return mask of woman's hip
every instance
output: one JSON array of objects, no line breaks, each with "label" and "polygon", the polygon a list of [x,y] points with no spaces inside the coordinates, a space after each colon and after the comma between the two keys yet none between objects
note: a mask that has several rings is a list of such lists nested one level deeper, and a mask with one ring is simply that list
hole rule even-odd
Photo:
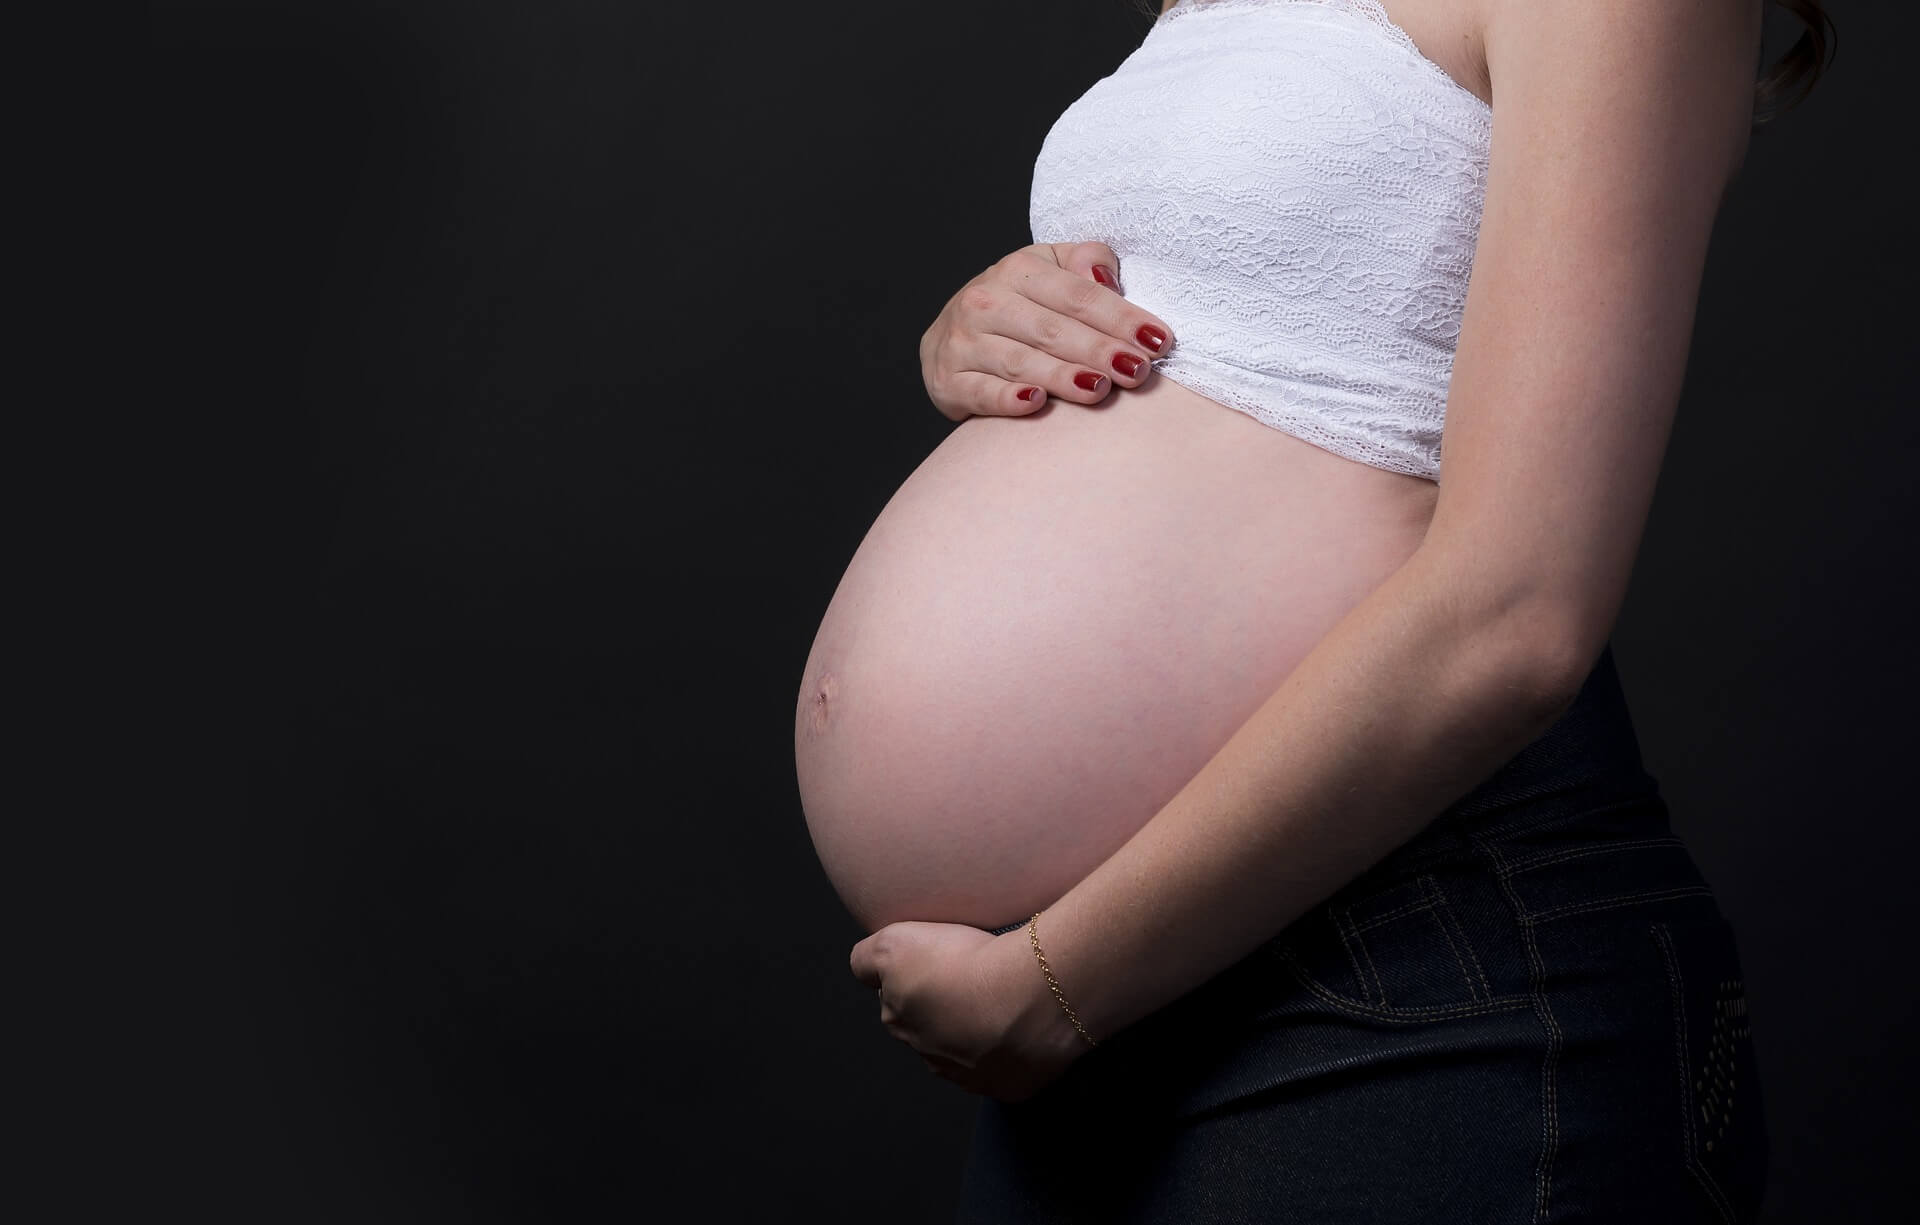
[{"label": "woman's hip", "polygon": [[1706,880],[1669,823],[1656,783],[1642,771],[1606,655],[1566,719],[1411,841],[1220,975],[1091,1051],[1043,1094],[1019,1105],[983,1102],[964,1181],[962,1221],[1240,1221],[1753,1221],[1766,1168],[1766,1137],[1737,947]]},{"label": "woman's hip", "polygon": [[[983,1101],[963,1186],[962,1221],[1311,1222],[1753,1222],[1757,1217],[1767,1163],[1767,1140],[1737,947],[1709,892],[1680,892],[1667,878],[1674,865],[1619,873],[1613,904],[1520,917],[1512,907],[1524,879],[1550,865],[1512,860],[1505,869],[1434,866],[1409,878],[1319,907],[1238,965],[1091,1051],[1040,1096],[1015,1105]],[[1684,857],[1676,843],[1656,843],[1586,859],[1597,882],[1611,875],[1603,863]]]}]

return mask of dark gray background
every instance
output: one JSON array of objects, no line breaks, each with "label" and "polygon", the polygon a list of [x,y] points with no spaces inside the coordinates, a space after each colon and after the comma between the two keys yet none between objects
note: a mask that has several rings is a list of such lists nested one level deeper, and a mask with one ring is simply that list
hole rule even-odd
[{"label": "dark gray background", "polygon": [[[163,910],[192,924],[169,956],[177,1044],[154,1066],[181,1107],[147,1139],[174,1143],[203,1209],[261,1220],[568,1222],[625,1219],[944,1221],[974,1105],[883,1033],[844,959],[858,935],[813,860],[793,782],[790,721],[807,647],[846,560],[891,492],[950,429],[920,388],[915,342],[948,296],[984,265],[1024,242],[1031,163],[1053,117],[1136,46],[1148,22],[1123,0],[980,0],[964,5],[284,0],[155,6],[149,126],[173,339],[169,369],[191,378],[188,430],[200,456],[181,485],[212,559],[198,629],[231,675],[196,817],[180,826]],[[1615,648],[1651,768],[1739,932],[1773,1135],[1772,1223],[1880,1219],[1904,1201],[1915,1079],[1913,708],[1914,375],[1910,198],[1880,176],[1910,103],[1912,13],[1833,0],[1843,49],[1809,103],[1758,132],[1711,251],[1684,400]]]}]

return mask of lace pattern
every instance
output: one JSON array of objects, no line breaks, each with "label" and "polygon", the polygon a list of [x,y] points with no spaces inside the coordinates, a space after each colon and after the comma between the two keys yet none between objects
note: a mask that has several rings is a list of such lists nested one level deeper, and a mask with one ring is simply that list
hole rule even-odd
[{"label": "lace pattern", "polygon": [[1491,130],[1491,108],[1427,58],[1375,0],[1183,0],[1158,18],[1138,49],[1066,110],[1049,131],[1035,164],[1029,214],[1034,242],[1105,241],[1120,258],[1127,296],[1172,324],[1177,343],[1153,364],[1165,377],[1287,433],[1358,462],[1438,481],[1446,393],[1477,236]]}]

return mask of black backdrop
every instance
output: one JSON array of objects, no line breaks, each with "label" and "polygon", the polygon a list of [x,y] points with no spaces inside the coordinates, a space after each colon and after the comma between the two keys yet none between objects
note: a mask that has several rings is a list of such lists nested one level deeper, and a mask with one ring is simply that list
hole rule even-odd
[{"label": "black backdrop", "polygon": [[[1137,45],[1148,21],[1122,0],[979,0],[963,5],[266,0],[153,6],[150,126],[173,354],[197,458],[178,488],[212,559],[198,626],[232,677],[168,890],[177,915],[202,918],[175,957],[176,1120],[158,1131],[204,1211],[274,1221],[945,1220],[973,1106],[885,1035],[844,960],[857,931],[812,859],[792,774],[791,713],[808,644],[842,568],[889,494],[950,429],[920,388],[915,342],[946,298],[976,270],[1024,242],[1031,161],[1054,116]],[[1912,200],[1879,181],[1882,117],[1900,110],[1914,20],[1831,0],[1846,44],[1809,104],[1759,132],[1715,238],[1683,405],[1615,649],[1651,767],[1740,933],[1775,1145],[1770,1222],[1876,1220],[1899,1202],[1915,1092],[1913,918],[1911,569],[1916,441],[1908,229]]]}]

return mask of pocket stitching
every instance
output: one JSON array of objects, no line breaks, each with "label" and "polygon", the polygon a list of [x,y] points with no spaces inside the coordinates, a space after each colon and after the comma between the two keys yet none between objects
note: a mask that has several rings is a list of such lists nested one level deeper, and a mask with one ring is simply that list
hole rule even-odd
[{"label": "pocket stitching", "polygon": [[[1423,893],[1430,892],[1433,898],[1431,909],[1435,920],[1452,950],[1466,980],[1470,998],[1480,998],[1473,985],[1476,975],[1487,998],[1492,999],[1494,994],[1471,944],[1439,885],[1429,874],[1422,874],[1420,880]],[[1467,968],[1466,960],[1471,960],[1473,967],[1471,974]],[[1459,936],[1459,948],[1455,944],[1455,935]],[[1462,946],[1465,951],[1465,959],[1460,955]]]},{"label": "pocket stitching", "polygon": [[1697,1139],[1692,1120],[1693,1103],[1690,1061],[1687,1049],[1689,1035],[1686,1023],[1683,985],[1670,931],[1666,923],[1649,923],[1649,933],[1659,947],[1668,979],[1675,1039],[1676,1065],[1679,1072],[1680,1110],[1683,1122],[1682,1134],[1687,1168],[1701,1184],[1719,1212],[1723,1221],[1733,1225],[1734,1212],[1724,1191],[1698,1158]]},{"label": "pocket stitching", "polygon": [[1355,925],[1354,931],[1363,932],[1417,911],[1432,908],[1433,902],[1429,899],[1424,899],[1408,903],[1394,909],[1373,916],[1364,922]]},{"label": "pocket stitching", "polygon": [[1516,873],[1580,858],[1631,850],[1665,846],[1670,847],[1684,847],[1684,841],[1676,836],[1663,836],[1657,838],[1614,841],[1595,846],[1558,851],[1547,851],[1510,862],[1510,873]]},{"label": "pocket stitching", "polygon": [[1519,1010],[1533,1006],[1532,997],[1527,995],[1496,996],[1481,1002],[1457,1005],[1405,1006],[1386,1008],[1355,1000],[1334,992],[1312,977],[1291,948],[1282,947],[1277,950],[1290,971],[1304,988],[1329,1005],[1378,1020],[1415,1023],[1439,1019]]},{"label": "pocket stitching", "polygon": [[1573,914],[1620,907],[1644,901],[1661,900],[1697,895],[1712,896],[1712,890],[1709,886],[1694,885],[1630,894],[1584,902],[1566,904],[1531,913],[1526,920],[1530,922],[1543,922]]},{"label": "pocket stitching", "polygon": [[[1372,991],[1378,998],[1378,1005],[1371,997],[1362,1002],[1368,1006],[1386,1006],[1384,987],[1375,972],[1370,977],[1368,972],[1373,970],[1371,958],[1357,929],[1353,926],[1350,907],[1342,906],[1334,912],[1337,929],[1355,975],[1355,979],[1362,992],[1368,992],[1370,982]],[[1356,944],[1367,960],[1367,971],[1362,970],[1359,958],[1355,957],[1354,948]]]},{"label": "pocket stitching", "polygon": [[[1275,947],[1296,979],[1323,1001],[1379,1020],[1401,1014],[1416,1019],[1472,1014],[1484,1010],[1499,1011],[1531,1004],[1531,996],[1499,996],[1494,993],[1480,962],[1437,882],[1426,872],[1410,878],[1423,895],[1423,900],[1389,912],[1399,916],[1426,909],[1453,956],[1469,999],[1458,1004],[1394,1005],[1389,1000],[1361,931],[1379,924],[1386,916],[1376,916],[1363,926],[1353,923],[1351,909],[1369,899],[1326,907],[1326,915],[1342,945],[1359,990],[1377,996],[1357,1000],[1322,983],[1312,975],[1289,942]],[[1390,888],[1401,888],[1405,882],[1397,882]]]}]

